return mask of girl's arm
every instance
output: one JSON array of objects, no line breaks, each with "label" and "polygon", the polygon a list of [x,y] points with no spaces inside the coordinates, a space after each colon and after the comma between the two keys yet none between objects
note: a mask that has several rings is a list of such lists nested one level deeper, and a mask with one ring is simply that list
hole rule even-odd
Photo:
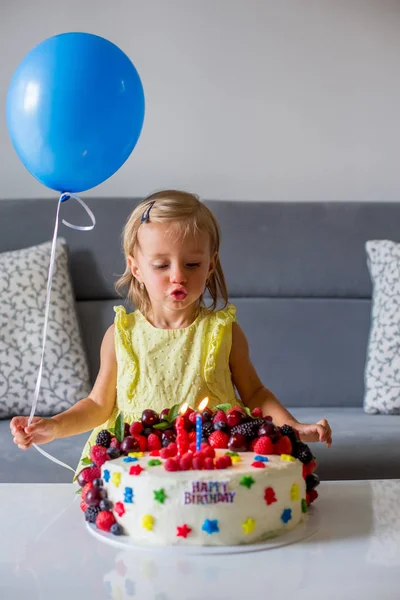
[{"label": "girl's arm", "polygon": [[50,418],[35,417],[28,427],[28,417],[14,417],[10,423],[10,428],[14,438],[14,442],[22,449],[28,449],[33,443],[40,444],[47,443],[56,438],[62,438],[86,432],[103,423],[110,417],[114,407],[116,399],[117,366],[114,339],[114,324],[105,333],[102,343],[100,355],[100,369],[93,388],[88,398],[82,399],[70,408],[63,412]]},{"label": "girl's arm", "polygon": [[302,441],[318,441],[325,442],[329,447],[332,442],[330,427],[325,418],[314,424],[301,424],[295,418],[279,401],[274,394],[263,385],[250,359],[248,342],[241,328],[236,322],[232,324],[232,346],[230,356],[230,368],[233,382],[243,403],[252,410],[257,407],[261,408],[264,415],[271,416],[275,424],[279,426],[287,424],[299,431]]}]

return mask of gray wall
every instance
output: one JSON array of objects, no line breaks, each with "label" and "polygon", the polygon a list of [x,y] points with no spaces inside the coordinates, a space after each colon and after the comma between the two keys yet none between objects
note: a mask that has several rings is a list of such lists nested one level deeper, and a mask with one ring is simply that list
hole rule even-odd
[{"label": "gray wall", "polygon": [[143,133],[131,158],[114,177],[86,195],[109,196],[140,196],[160,187],[175,186],[195,191],[207,198],[269,200],[399,200],[400,180],[398,173],[400,129],[400,1],[391,0],[146,0],[1,0],[0,15],[0,198],[54,196],[28,174],[17,159],[7,135],[4,114],[7,88],[14,69],[28,51],[45,38],[64,31],[81,30],[105,36],[120,46],[131,58],[142,76],[147,100],[147,113]]}]

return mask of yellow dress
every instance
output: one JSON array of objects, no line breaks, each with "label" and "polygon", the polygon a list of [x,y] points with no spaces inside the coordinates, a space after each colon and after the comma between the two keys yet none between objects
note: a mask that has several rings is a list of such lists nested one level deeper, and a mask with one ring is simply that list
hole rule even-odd
[{"label": "yellow dress", "polygon": [[236,319],[236,309],[232,304],[224,309],[212,312],[202,309],[193,323],[186,328],[178,329],[162,329],[154,327],[138,310],[128,314],[123,306],[115,306],[115,346],[117,362],[117,401],[109,420],[93,430],[84,448],[77,471],[83,469],[82,459],[90,455],[90,447],[94,444],[99,431],[113,427],[119,412],[123,413],[126,422],[130,423],[141,418],[142,410],[150,408],[158,412],[165,408],[186,402],[194,409],[204,397],[208,396],[210,409],[221,403],[240,403],[236,396],[229,366],[229,359],[232,341],[232,324]]}]

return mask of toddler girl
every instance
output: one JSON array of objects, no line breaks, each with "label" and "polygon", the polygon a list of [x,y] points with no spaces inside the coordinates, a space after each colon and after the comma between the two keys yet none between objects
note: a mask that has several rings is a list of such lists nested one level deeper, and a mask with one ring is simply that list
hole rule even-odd
[{"label": "toddler girl", "polygon": [[[51,418],[35,417],[28,427],[28,417],[14,417],[10,424],[15,443],[22,449],[28,449],[33,443],[44,444],[56,438],[71,436],[94,429],[82,453],[82,458],[88,456],[99,431],[113,427],[118,413],[122,411],[126,423],[141,419],[142,410],[150,408],[158,411],[186,401],[193,409],[207,395],[210,409],[221,403],[244,404],[250,408],[261,407],[263,414],[271,416],[276,425],[288,424],[295,428],[304,442],[321,441],[329,447],[332,441],[330,427],[325,418],[314,424],[300,424],[261,382],[250,359],[247,339],[236,321],[235,307],[228,303],[227,287],[219,258],[220,236],[219,226],[210,210],[192,194],[174,190],[155,193],[138,205],[129,217],[123,232],[123,243],[126,262],[125,272],[117,283],[117,290],[126,288],[129,301],[138,308],[129,314],[122,306],[116,306],[114,323],[105,333],[101,348],[101,366],[90,397],[83,399],[67,410]],[[204,299],[207,290],[210,299]]]}]

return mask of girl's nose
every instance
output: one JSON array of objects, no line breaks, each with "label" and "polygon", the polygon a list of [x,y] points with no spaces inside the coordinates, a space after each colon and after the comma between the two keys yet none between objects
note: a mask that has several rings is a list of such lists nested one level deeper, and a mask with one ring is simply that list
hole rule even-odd
[{"label": "girl's nose", "polygon": [[186,277],[182,268],[180,267],[175,267],[171,272],[171,278],[170,276],[171,283],[180,284],[184,284],[186,281]]}]

